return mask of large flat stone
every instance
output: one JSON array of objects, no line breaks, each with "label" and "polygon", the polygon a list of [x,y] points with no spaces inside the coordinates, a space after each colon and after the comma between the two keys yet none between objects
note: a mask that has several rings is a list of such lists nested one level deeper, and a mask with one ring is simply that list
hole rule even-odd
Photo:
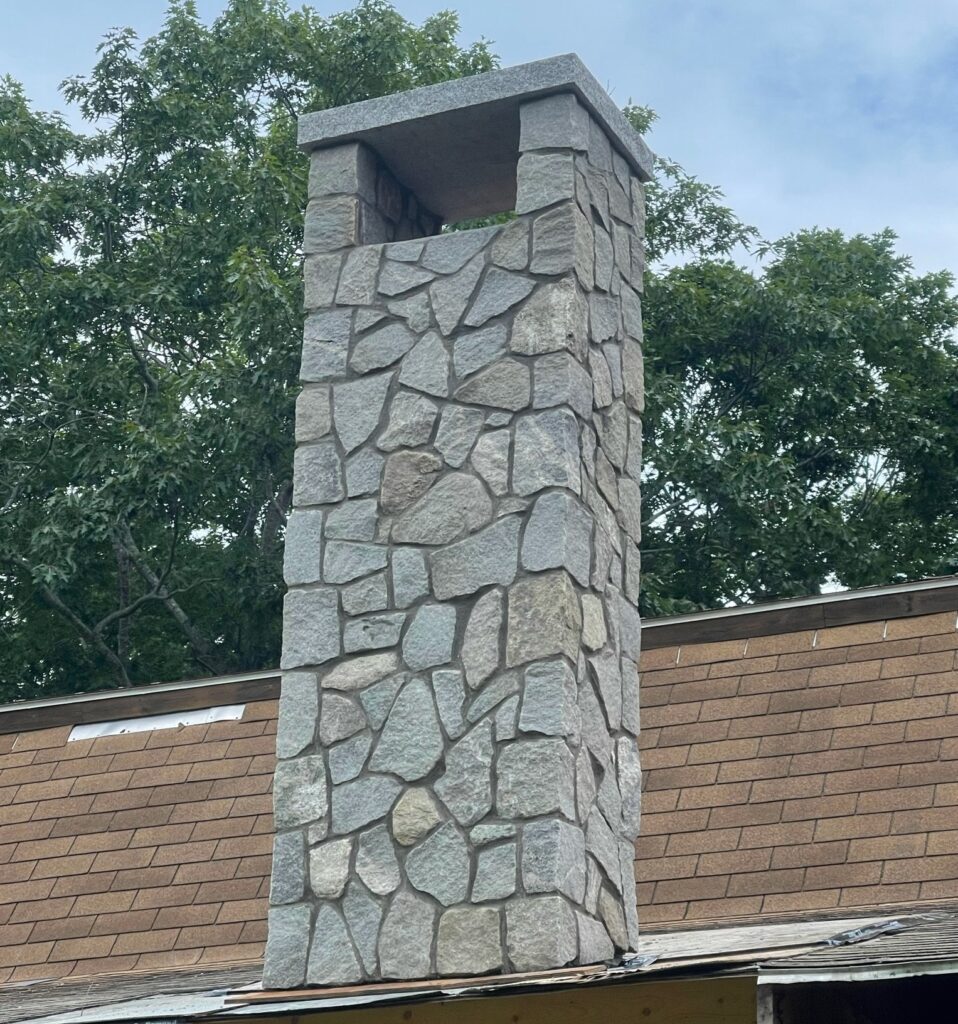
[{"label": "large flat stone", "polygon": [[346,452],[350,453],[367,440],[378,424],[392,377],[392,373],[383,373],[344,383],[333,385],[333,412],[336,431]]},{"label": "large flat stone", "polygon": [[507,951],[514,970],[519,972],[545,970],[564,966],[574,960],[577,954],[577,938],[575,917],[572,908],[560,895],[545,895],[512,900],[506,904],[506,931]]},{"label": "large flat stone", "polygon": [[387,458],[382,487],[381,502],[383,510],[388,513],[397,513],[403,511],[431,487],[442,467],[441,459],[429,452],[417,451],[400,451],[393,453]]},{"label": "large flat stone", "polygon": [[576,494],[580,493],[580,458],[578,425],[574,414],[570,409],[561,408],[539,413],[528,414],[519,418],[516,426],[513,471],[513,487],[517,494],[528,495],[549,487],[565,488]]},{"label": "large flat stone", "polygon": [[334,590],[324,588],[311,590],[289,590],[284,601],[283,626],[283,652],[280,666],[285,669],[309,665],[321,664],[334,658],[340,653],[338,599]]},{"label": "large flat stone", "polygon": [[445,397],[449,392],[449,356],[439,334],[433,331],[428,333],[421,338],[403,359],[399,375],[400,384],[439,397]]},{"label": "large flat stone", "polygon": [[432,896],[444,906],[462,902],[467,898],[470,876],[470,863],[468,847],[457,826],[451,822],[447,822],[407,854],[405,865],[407,878],[415,888]]},{"label": "large flat stone", "polygon": [[402,690],[394,703],[369,763],[370,769],[397,775],[409,782],[424,777],[435,765],[443,753],[443,739],[429,685],[420,679],[412,679]]},{"label": "large flat stone", "polygon": [[309,852],[309,865],[310,887],[314,895],[323,899],[337,898],[344,892],[348,878],[353,841],[350,837],[326,841]]},{"label": "large flat stone", "polygon": [[333,787],[332,796],[332,829],[339,834],[351,833],[366,825],[386,817],[391,810],[403,787],[396,780],[383,776],[368,776]]},{"label": "large flat stone", "polygon": [[391,451],[403,447],[415,447],[426,444],[431,437],[434,424],[438,414],[438,407],[430,400],[419,394],[400,392],[390,403],[388,425],[379,438],[378,445],[383,451]]},{"label": "large flat stone", "polygon": [[302,985],[305,980],[311,921],[311,907],[305,903],[271,907],[268,913],[268,939],[263,972],[264,984],[276,989],[289,989]]},{"label": "large flat stone", "polygon": [[580,827],[555,818],[527,823],[522,828],[522,880],[525,893],[554,892],[564,894],[576,903],[581,903],[585,895],[586,873],[585,839]]},{"label": "large flat stone", "polygon": [[503,960],[500,937],[500,912],[495,908],[456,907],[445,911],[440,918],[437,941],[437,971],[440,975],[453,976],[477,975],[501,969]]},{"label": "large flat stone", "polygon": [[491,771],[493,756],[492,724],[488,720],[478,724],[467,735],[452,746],[446,753],[446,770],[435,785],[435,792],[460,824],[466,826],[478,821],[488,813],[492,804]]},{"label": "large flat stone", "polygon": [[574,662],[578,657],[581,634],[581,611],[574,585],[567,574],[560,571],[520,580],[509,589],[506,662],[509,667],[559,654]]},{"label": "large flat stone", "polygon": [[350,367],[356,372],[362,374],[391,365],[404,356],[412,347],[416,340],[416,336],[405,324],[393,323],[377,329],[363,336],[354,346],[350,361]]},{"label": "large flat stone", "polygon": [[297,448],[294,457],[294,490],[295,500],[297,507],[335,503],[343,499],[345,495],[341,458],[332,439]]},{"label": "large flat stone", "polygon": [[551,491],[538,498],[529,517],[523,537],[522,552],[522,563],[525,568],[535,572],[556,568],[566,568],[582,586],[588,587],[590,582],[593,522],[588,510],[570,495]]},{"label": "large flat stone", "polygon": [[412,892],[400,891],[392,900],[381,928],[379,939],[379,954],[380,972],[383,978],[422,979],[432,975],[432,945],[434,936],[436,911],[429,900]]},{"label": "large flat stone", "polygon": [[464,321],[467,326],[480,327],[493,317],[500,315],[527,297],[535,286],[535,281],[524,275],[504,270],[498,267],[492,267],[487,273],[476,297]]},{"label": "large flat stone", "polygon": [[403,639],[402,651],[405,664],[414,671],[447,664],[452,660],[457,618],[456,608],[450,605],[426,604],[417,609]]},{"label": "large flat stone", "polygon": [[371,891],[379,895],[386,895],[398,888],[401,878],[399,865],[388,828],[385,824],[381,824],[361,834],[358,839],[355,866],[357,874]]},{"label": "large flat stone", "polygon": [[322,678],[322,688],[346,691],[360,690],[375,683],[396,671],[398,667],[398,657],[395,652],[353,657],[345,660],[328,671]]},{"label": "large flat stone", "polygon": [[510,584],[515,577],[518,557],[519,516],[509,516],[461,541],[436,550],[430,557],[434,594],[441,600],[472,594],[486,586],[494,584]]},{"label": "large flat stone", "polygon": [[394,542],[430,545],[446,544],[485,525],[492,517],[492,504],[480,481],[469,473],[453,473],[444,477],[396,520],[392,534]]},{"label": "large flat stone", "polygon": [[521,709],[519,717],[519,729],[523,732],[554,736],[577,736],[579,730],[576,679],[571,667],[562,658],[533,664],[525,670]]},{"label": "large flat stone", "polygon": [[498,668],[501,631],[503,619],[503,600],[501,591],[492,590],[482,596],[475,604],[469,616],[464,634],[461,655],[468,685],[475,690]]},{"label": "large flat stone", "polygon": [[574,782],[574,764],[572,756],[564,740],[556,738],[532,740],[520,740],[502,748],[497,761],[497,813],[507,819],[527,818],[560,813],[572,821],[575,817]]},{"label": "large flat stone", "polygon": [[455,398],[460,402],[516,411],[529,405],[531,393],[531,377],[528,367],[517,360],[506,358],[493,363],[472,376],[455,391]]}]

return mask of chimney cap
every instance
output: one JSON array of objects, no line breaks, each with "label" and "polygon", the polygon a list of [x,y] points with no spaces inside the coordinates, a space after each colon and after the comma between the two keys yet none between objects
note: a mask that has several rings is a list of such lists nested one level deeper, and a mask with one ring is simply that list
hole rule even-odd
[{"label": "chimney cap", "polygon": [[554,93],[572,92],[605,130],[610,141],[643,182],[652,178],[652,153],[576,54],[566,54],[307,114],[298,119],[298,144],[306,152],[354,141],[365,143],[375,150],[399,179],[417,195],[424,204],[448,222],[508,210],[514,205],[519,141],[519,104]]}]

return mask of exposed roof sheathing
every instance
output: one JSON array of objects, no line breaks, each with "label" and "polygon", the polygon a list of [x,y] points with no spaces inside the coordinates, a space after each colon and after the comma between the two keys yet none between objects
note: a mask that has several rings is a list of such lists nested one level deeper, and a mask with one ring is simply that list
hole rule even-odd
[{"label": "exposed roof sheathing", "polygon": [[728,641],[660,648],[643,654],[641,687],[643,767],[646,775],[642,825],[636,863],[641,922],[647,927],[705,924],[736,918],[900,905],[958,897],[958,689],[956,612]]}]

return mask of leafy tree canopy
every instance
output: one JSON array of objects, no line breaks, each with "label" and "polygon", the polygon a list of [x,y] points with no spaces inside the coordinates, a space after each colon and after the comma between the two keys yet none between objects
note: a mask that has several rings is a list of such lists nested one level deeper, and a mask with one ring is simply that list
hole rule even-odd
[{"label": "leafy tree canopy", "polygon": [[[60,117],[34,111],[16,82],[0,84],[0,700],[276,665],[279,645],[282,535],[291,492],[292,417],[301,328],[300,243],[306,164],[293,145],[297,114],[486,70],[497,63],[486,42],[460,47],[456,15],[446,11],[413,26],[383,0],[362,0],[355,9],[327,18],[271,0],[230,0],[222,15],[207,27],[187,1],[172,4],[163,31],[140,44],[129,29],[107,36],[91,75],[64,83],[88,127],[77,133]],[[649,191],[649,277],[645,300],[648,387],[644,564],[647,611],[666,612],[815,590],[830,579],[852,586],[946,571],[955,566],[958,414],[954,329],[958,315],[948,274],[916,276],[887,232],[869,239],[811,230],[767,248],[764,272],[751,275],[727,257],[758,237],[725,206],[720,192],[663,159]],[[625,111],[642,130],[655,118],[645,107]]]}]

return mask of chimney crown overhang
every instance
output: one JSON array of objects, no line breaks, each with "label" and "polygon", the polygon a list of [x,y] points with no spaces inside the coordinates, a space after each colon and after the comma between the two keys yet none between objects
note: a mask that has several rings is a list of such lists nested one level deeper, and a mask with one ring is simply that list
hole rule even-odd
[{"label": "chimney crown overhang", "polygon": [[652,179],[652,152],[576,54],[567,54],[303,115],[298,121],[298,145],[306,152],[348,142],[363,142],[377,152],[397,177],[446,223],[513,209],[516,199],[516,166],[519,154],[519,106],[535,98],[571,91],[605,131],[610,141],[642,182]]}]

